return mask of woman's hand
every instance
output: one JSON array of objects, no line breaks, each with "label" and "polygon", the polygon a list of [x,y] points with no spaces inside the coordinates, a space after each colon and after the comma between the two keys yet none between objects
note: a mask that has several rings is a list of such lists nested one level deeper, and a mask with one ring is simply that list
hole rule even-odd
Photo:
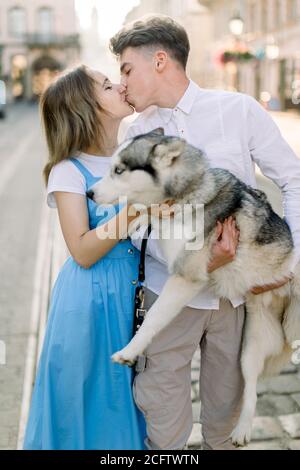
[{"label": "woman's hand", "polygon": [[167,200],[160,204],[154,204],[147,208],[146,207],[141,209],[137,207],[133,204],[134,205],[127,206],[128,219],[128,223],[130,223],[136,219],[142,216],[149,216],[148,219],[152,216],[162,219],[163,218],[168,218],[174,216],[174,208],[172,208],[175,202],[174,200]]},{"label": "woman's hand", "polygon": [[[126,235],[132,236],[133,233],[138,230],[143,225],[147,225],[151,223],[151,216],[156,217],[160,219],[165,218],[169,218],[174,216],[174,210],[171,206],[176,202],[172,200],[168,200],[161,204],[156,204],[147,208],[141,208],[134,206],[136,205],[127,206],[127,228]],[[124,235],[125,238],[125,232]]]},{"label": "woman's hand", "polygon": [[160,219],[173,217],[174,215],[174,208],[171,207],[175,204],[174,200],[169,199],[158,205],[158,204],[154,205],[148,208],[148,214],[151,216],[157,217]]},{"label": "woman's hand", "polygon": [[239,240],[239,231],[236,227],[236,223],[232,216],[231,216],[222,223],[218,221],[216,229],[217,240],[214,244],[212,248],[212,257],[208,265],[207,270],[210,273],[222,266],[227,264],[231,262],[235,259],[236,252]]}]

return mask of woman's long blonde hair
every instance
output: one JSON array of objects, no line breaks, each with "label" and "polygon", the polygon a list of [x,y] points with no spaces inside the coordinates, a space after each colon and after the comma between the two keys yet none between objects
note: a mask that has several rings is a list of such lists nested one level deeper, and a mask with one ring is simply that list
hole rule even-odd
[{"label": "woman's long blonde hair", "polygon": [[47,185],[50,172],[53,166],[63,160],[75,155],[78,152],[86,150],[89,146],[97,144],[101,148],[102,136],[102,129],[98,111],[102,111],[101,107],[97,101],[95,94],[95,80],[89,75],[86,66],[82,65],[59,77],[55,82],[50,85],[41,97],[40,108],[49,154],[49,159],[43,170],[43,175],[46,186]]}]

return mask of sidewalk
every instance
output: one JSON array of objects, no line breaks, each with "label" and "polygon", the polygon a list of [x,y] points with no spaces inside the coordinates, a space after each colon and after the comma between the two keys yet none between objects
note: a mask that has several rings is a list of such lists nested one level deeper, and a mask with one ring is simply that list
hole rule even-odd
[{"label": "sidewalk", "polygon": [[[46,328],[50,295],[59,272],[68,254],[68,252],[61,231],[57,212],[44,205],[40,228],[39,240],[37,250],[34,278],[35,279],[28,339],[25,360],[22,397],[19,412],[19,425],[17,435],[15,432],[11,437],[15,441],[18,450],[22,450],[31,399],[33,385],[35,381],[36,370],[41,352]],[[0,447],[8,449],[14,449],[15,445],[12,446],[11,442],[1,444]]]}]

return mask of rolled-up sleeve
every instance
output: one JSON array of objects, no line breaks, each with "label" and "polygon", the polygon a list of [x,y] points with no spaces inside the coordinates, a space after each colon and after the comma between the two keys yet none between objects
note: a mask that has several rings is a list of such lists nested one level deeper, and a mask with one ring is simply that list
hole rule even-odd
[{"label": "rolled-up sleeve", "polygon": [[284,217],[291,230],[295,247],[295,260],[291,270],[294,270],[295,266],[300,260],[300,160],[282,136],[277,126],[266,110],[253,98],[247,96],[248,104],[247,120],[248,138],[248,143],[251,156],[254,161],[259,167],[264,175],[273,180],[276,185],[282,190],[283,199]]}]

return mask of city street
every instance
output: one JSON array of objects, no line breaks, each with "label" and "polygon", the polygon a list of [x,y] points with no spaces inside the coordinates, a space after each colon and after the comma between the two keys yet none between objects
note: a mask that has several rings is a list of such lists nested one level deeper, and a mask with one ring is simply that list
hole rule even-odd
[{"label": "city street", "polygon": [[[0,364],[0,450],[15,449],[21,445],[29,404],[31,387],[36,365],[37,349],[41,345],[46,318],[48,293],[65,255],[65,249],[59,230],[56,211],[47,208],[42,177],[42,169],[47,157],[40,126],[37,106],[19,103],[9,109],[7,119],[0,121],[0,199],[1,217],[0,240],[0,339],[6,346],[6,364]],[[260,385],[259,391],[261,398],[258,403],[259,422],[257,420],[252,448],[259,447],[261,441],[272,448],[300,448],[300,415],[300,374],[296,367],[292,366],[287,369],[285,374]],[[293,113],[272,114],[284,135],[300,157],[300,144],[299,139],[300,115]],[[199,358],[197,353],[193,362],[192,379],[192,396],[195,423],[199,418],[199,392],[197,383],[199,375]],[[259,186],[267,192],[276,210],[281,211],[281,195],[275,186],[258,173]],[[199,448],[201,444],[201,425],[195,424],[190,444],[190,448]]]},{"label": "city street", "polygon": [[25,358],[29,334],[30,316],[33,293],[33,275],[36,258],[36,252],[40,222],[41,209],[44,203],[43,187],[41,173],[45,157],[45,149],[42,143],[38,114],[36,106],[19,104],[9,109],[7,120],[0,120],[0,202],[1,218],[0,241],[0,340],[5,342],[6,348],[6,365],[0,365],[0,449],[16,449],[23,385]]}]

